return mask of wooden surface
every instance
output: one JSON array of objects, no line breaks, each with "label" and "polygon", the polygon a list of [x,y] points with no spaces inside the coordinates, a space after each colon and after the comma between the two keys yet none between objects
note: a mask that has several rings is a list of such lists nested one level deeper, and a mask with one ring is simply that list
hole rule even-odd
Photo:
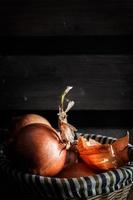
[{"label": "wooden surface", "polygon": [[65,0],[61,1],[49,0],[19,0],[21,1],[13,0],[0,0],[0,29],[1,27],[0,35],[48,35],[108,35],[133,34],[132,20],[133,22],[133,2],[130,0],[107,0],[109,1],[101,0],[100,2],[97,0],[90,1],[86,0]]},{"label": "wooden surface", "polygon": [[3,55],[82,55],[87,54],[92,55],[96,54],[101,55],[120,55],[118,54],[128,55],[133,54],[133,35],[84,35],[86,36],[78,35],[72,35],[48,36],[14,36],[15,35],[10,36],[6,36],[6,33],[4,36],[0,36],[0,54]]},{"label": "wooden surface", "polygon": [[1,0],[0,3],[0,53],[14,53],[18,54],[21,53],[25,54],[26,53],[30,54],[31,52],[35,54],[66,53],[105,53],[120,53],[129,54],[133,52],[133,29],[132,25],[133,17],[133,2],[130,0],[108,0],[107,2],[104,0],[99,1],[97,0],[90,1],[86,0],[65,0],[61,1],[49,0],[20,0],[19,2],[16,0]]},{"label": "wooden surface", "polygon": [[86,0],[65,0],[61,1],[49,0],[20,0],[19,2],[16,0],[0,0],[0,53],[30,54],[31,52],[35,54],[66,53],[68,54],[73,53],[105,53],[103,54],[110,53],[121,53],[128,54],[133,53],[133,28],[132,24],[133,18],[133,2],[130,0],[108,0],[107,2],[104,0],[99,1],[97,0],[90,1]]},{"label": "wooden surface", "polygon": [[27,109],[36,110],[57,110],[59,103],[61,93],[67,85],[72,85],[73,89],[68,97],[70,99],[74,100],[75,102],[74,110],[133,110],[133,56],[131,55],[61,55],[57,55],[55,56],[1,56],[0,61],[0,91],[1,95],[0,102],[0,109],[12,109],[23,110]]},{"label": "wooden surface", "polygon": [[133,59],[132,55],[133,51],[133,28],[132,24],[133,18],[133,2],[129,0],[118,1],[110,0],[107,2],[103,0],[99,2],[98,0],[89,1],[85,0],[68,0],[60,1],[48,0],[44,1],[40,0],[23,0],[17,1],[1,0],[0,4],[0,92],[1,96],[0,101],[0,109],[25,110],[56,110],[58,106],[60,94],[67,85],[73,85],[74,89],[71,93],[70,97],[76,101],[74,110],[133,110],[133,91],[132,87],[133,81]]}]

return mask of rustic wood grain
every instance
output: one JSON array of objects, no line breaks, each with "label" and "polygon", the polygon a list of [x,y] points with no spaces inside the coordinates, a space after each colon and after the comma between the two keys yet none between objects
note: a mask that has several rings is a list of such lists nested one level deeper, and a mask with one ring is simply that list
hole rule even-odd
[{"label": "rustic wood grain", "polygon": [[1,57],[0,64],[0,91],[1,95],[0,102],[0,109],[28,109],[57,110],[61,93],[67,85],[71,85],[75,88],[70,92],[69,98],[75,100],[74,110],[128,110],[133,109],[133,87],[132,89],[133,81],[133,59],[132,55],[127,56],[121,55],[77,55],[65,56],[9,56]]},{"label": "rustic wood grain", "polygon": [[18,0],[20,1],[14,0],[0,0],[0,35],[34,35],[108,35],[133,34],[132,20],[133,22],[133,2],[130,0],[107,0],[109,1],[101,0],[102,1],[95,0],[91,1],[85,0],[65,0],[61,1],[49,0]]},{"label": "rustic wood grain", "polygon": [[126,55],[133,54],[133,35],[97,35],[77,36],[72,35],[70,36],[66,35],[66,36],[16,36],[0,36],[0,54],[5,55],[73,55],[78,55],[91,54],[89,55],[98,54],[102,54],[106,55],[111,54],[116,55],[122,54]]}]

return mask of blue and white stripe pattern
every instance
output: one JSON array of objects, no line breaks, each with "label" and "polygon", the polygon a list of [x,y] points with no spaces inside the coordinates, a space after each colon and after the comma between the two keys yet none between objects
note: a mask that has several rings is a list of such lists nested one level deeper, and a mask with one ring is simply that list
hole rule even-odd
[{"label": "blue and white stripe pattern", "polygon": [[[115,170],[109,171],[92,176],[76,178],[71,178],[67,179],[65,178],[59,179],[61,178],[45,177],[21,172],[16,169],[14,169],[11,163],[7,158],[5,152],[6,146],[2,145],[0,149],[0,173],[4,173],[6,176],[12,178],[10,179],[16,186],[14,187],[18,187],[24,192],[31,193],[34,197],[38,197],[39,200],[44,198],[49,199],[80,199],[78,198],[86,199],[90,197],[95,199],[96,196],[101,195],[109,194],[113,192],[123,188],[133,183],[133,146],[129,145],[128,149],[130,161],[132,161],[127,165]],[[86,138],[92,138],[102,143],[111,143],[116,139],[114,138],[99,135],[95,135],[85,134]]]}]

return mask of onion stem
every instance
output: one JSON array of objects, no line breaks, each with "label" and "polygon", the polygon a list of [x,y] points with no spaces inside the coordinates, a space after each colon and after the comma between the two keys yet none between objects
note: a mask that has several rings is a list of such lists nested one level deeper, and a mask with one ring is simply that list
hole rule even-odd
[{"label": "onion stem", "polygon": [[66,144],[66,149],[69,149],[71,145],[74,141],[74,134],[75,136],[74,132],[78,131],[77,130],[76,128],[67,122],[67,112],[73,107],[74,103],[74,101],[69,101],[68,99],[68,103],[66,107],[67,108],[64,108],[64,104],[65,98],[68,93],[73,87],[71,86],[67,86],[63,93],[62,92],[61,99],[61,103],[59,107],[59,114],[58,112],[59,119],[58,123],[60,131],[60,134],[62,139]]},{"label": "onion stem", "polygon": [[73,87],[71,86],[67,86],[67,87],[63,93],[62,92],[61,99],[61,109],[64,110],[64,101],[65,97],[68,93]]}]

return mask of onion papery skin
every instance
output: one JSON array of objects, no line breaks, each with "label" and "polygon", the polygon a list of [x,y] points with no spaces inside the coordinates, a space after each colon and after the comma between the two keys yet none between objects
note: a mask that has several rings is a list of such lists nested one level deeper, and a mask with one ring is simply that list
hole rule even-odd
[{"label": "onion papery skin", "polygon": [[103,144],[97,143],[93,145],[89,144],[87,140],[83,137],[80,137],[78,140],[77,144],[77,148],[81,159],[91,167],[91,168],[99,170],[104,171],[112,169],[114,169],[118,168],[118,163],[113,149],[112,145],[108,144]]},{"label": "onion papery skin", "polygon": [[125,165],[124,164],[129,162],[128,150],[129,138],[129,133],[127,133],[124,137],[118,138],[114,143],[113,141],[112,146],[114,150],[117,160],[119,164],[119,166]]},{"label": "onion papery skin", "polygon": [[54,129],[49,127],[49,126],[42,124],[37,123],[35,124],[31,124],[26,126],[22,128],[16,136],[14,140],[9,146],[9,153],[12,160],[17,167],[27,172],[44,176],[53,176],[60,172],[64,165],[66,158],[66,151],[65,144],[61,142],[59,138],[54,131]]},{"label": "onion papery skin", "polygon": [[65,168],[75,163],[78,163],[79,157],[78,153],[76,151],[72,150],[68,149],[70,150],[67,150],[66,160],[65,163],[64,168]]},{"label": "onion papery skin", "polygon": [[19,119],[17,119],[13,129],[12,136],[15,136],[20,130],[22,128],[30,124],[39,123],[44,124],[51,127],[51,125],[47,119],[39,115],[35,114],[27,114],[25,115],[24,115],[20,117],[17,118]]}]

